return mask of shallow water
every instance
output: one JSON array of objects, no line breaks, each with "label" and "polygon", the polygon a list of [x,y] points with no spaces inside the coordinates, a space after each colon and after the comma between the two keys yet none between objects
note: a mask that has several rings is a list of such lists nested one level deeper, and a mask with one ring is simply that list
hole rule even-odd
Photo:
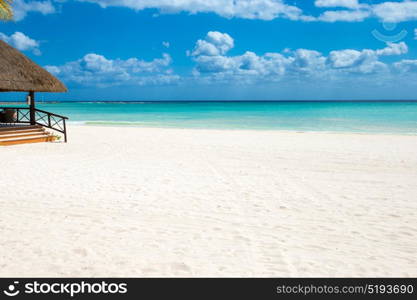
[{"label": "shallow water", "polygon": [[71,122],[94,125],[110,125],[156,127],[195,128],[218,129],[257,129],[280,130],[353,132],[417,134],[417,102],[403,102],[399,101],[387,102],[268,102],[257,102],[139,102],[133,103],[76,102],[38,104],[39,108],[68,116]]}]

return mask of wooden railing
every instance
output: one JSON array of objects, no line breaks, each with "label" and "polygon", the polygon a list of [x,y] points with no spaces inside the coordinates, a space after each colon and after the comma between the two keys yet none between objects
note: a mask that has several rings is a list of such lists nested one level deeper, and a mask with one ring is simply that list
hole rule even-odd
[{"label": "wooden railing", "polygon": [[[67,142],[67,132],[66,123],[67,117],[35,108],[34,113],[34,123],[45,127],[51,129],[60,133],[64,135],[64,141]],[[16,115],[15,119],[13,123],[22,124],[31,124],[31,113],[30,108],[24,107],[12,107],[9,106],[5,107],[0,107],[0,109],[10,109],[15,111]]]}]

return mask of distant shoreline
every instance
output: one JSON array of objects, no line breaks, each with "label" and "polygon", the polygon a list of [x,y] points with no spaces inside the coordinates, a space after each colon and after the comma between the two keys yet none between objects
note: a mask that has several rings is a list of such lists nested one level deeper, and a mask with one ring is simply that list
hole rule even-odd
[{"label": "distant shoreline", "polygon": [[[110,103],[133,104],[156,103],[222,103],[399,103],[397,102],[405,103],[409,102],[412,103],[417,102],[417,98],[416,100],[39,100],[36,102],[40,104],[45,103],[45,104],[58,103]],[[21,102],[19,101],[0,101],[1,103],[5,103],[10,102],[11,104]],[[25,104],[25,101],[20,101],[24,104]]]}]

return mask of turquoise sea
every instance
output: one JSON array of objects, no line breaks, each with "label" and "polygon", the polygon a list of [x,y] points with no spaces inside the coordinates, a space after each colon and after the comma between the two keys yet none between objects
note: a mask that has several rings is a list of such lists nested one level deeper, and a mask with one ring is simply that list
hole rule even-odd
[{"label": "turquoise sea", "polygon": [[320,102],[316,101],[306,102],[254,102],[137,102],[133,103],[113,102],[106,103],[98,102],[39,103],[38,108],[64,115],[69,117],[71,122],[81,124],[96,125],[191,128],[220,129],[288,130],[293,131],[365,132],[376,133],[388,133],[417,134],[417,102]]}]

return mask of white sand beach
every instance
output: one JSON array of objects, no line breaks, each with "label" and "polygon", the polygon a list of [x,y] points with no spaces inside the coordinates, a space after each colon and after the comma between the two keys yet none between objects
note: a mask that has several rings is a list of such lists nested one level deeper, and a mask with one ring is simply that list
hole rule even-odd
[{"label": "white sand beach", "polygon": [[331,276],[417,276],[417,136],[410,136],[262,131],[246,131],[69,126],[69,144],[59,143],[31,144],[0,148],[0,276],[14,277],[93,276],[107,277],[120,276],[225,276]]}]

